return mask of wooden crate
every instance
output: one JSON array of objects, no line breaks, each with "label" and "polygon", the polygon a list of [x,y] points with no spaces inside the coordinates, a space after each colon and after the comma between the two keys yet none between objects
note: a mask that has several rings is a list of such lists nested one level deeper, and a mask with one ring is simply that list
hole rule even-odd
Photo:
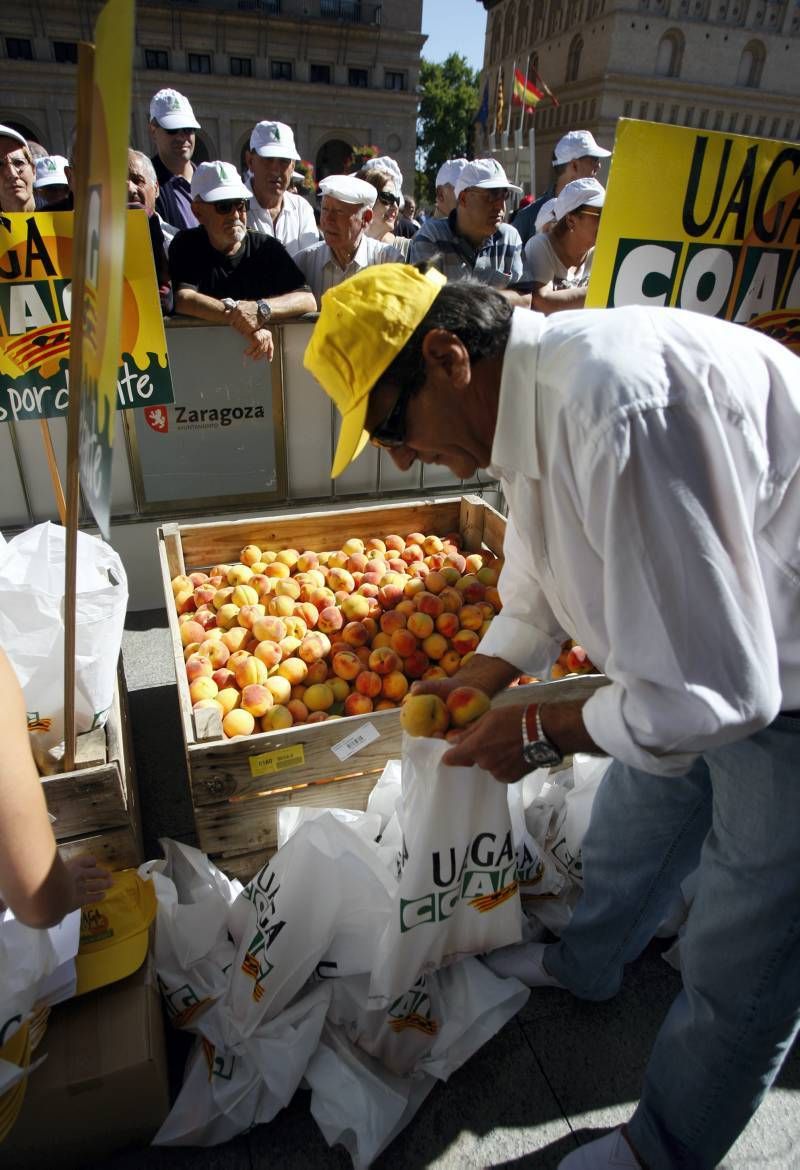
[{"label": "wooden crate", "polygon": [[76,766],[73,771],[43,777],[42,782],[49,813],[54,818],[52,827],[62,856],[69,857],[82,852],[91,852],[112,870],[137,866],[143,859],[141,832],[133,759],[130,743],[126,688],[120,664],[113,705],[105,726],[77,737]]},{"label": "wooden crate", "polygon": [[[277,810],[283,805],[304,804],[362,809],[387,760],[401,754],[399,710],[389,710],[229,740],[222,738],[219,713],[207,710],[193,711],[185,673],[179,625],[170,581],[179,574],[239,559],[239,551],[250,542],[263,549],[295,548],[321,550],[338,548],[345,539],[417,531],[439,534],[460,531],[466,551],[486,549],[501,555],[506,519],[477,496],[461,496],[229,522],[192,525],[166,524],[158,532],[160,562],[173,651],[191,795],[200,847],[228,874],[248,880],[274,851],[277,844]],[[497,705],[557,697],[566,699],[584,697],[604,681],[596,675],[506,690],[494,700]],[[362,730],[378,734],[343,762],[334,750]]]}]

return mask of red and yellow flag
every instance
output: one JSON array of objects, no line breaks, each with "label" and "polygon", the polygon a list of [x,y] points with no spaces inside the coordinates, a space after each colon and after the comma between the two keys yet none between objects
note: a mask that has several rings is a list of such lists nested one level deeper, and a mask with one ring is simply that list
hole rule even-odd
[{"label": "red and yellow flag", "polygon": [[540,89],[517,68],[514,69],[512,102],[513,106],[523,106],[529,109],[534,109],[545,95]]}]

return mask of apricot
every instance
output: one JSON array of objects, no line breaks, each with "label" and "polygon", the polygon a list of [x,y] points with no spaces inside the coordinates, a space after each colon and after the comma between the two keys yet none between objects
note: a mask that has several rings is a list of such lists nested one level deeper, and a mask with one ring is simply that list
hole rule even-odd
[{"label": "apricot", "polygon": [[405,698],[401,707],[400,719],[402,728],[410,735],[429,737],[436,732],[445,732],[450,724],[448,709],[440,697],[432,694],[410,695]]},{"label": "apricot", "polygon": [[468,686],[462,686],[454,689],[447,696],[446,705],[450,715],[451,723],[456,727],[463,727],[484,715],[491,708],[491,701],[488,695],[476,688]]},{"label": "apricot", "polygon": [[228,712],[223,718],[222,722],[223,732],[226,737],[231,738],[249,735],[255,730],[255,717],[249,712],[238,708]]}]

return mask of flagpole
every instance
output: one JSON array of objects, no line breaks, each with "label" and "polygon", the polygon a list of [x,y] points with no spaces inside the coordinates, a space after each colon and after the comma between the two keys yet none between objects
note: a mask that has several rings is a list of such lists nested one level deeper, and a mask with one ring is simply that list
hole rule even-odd
[{"label": "flagpole", "polygon": [[503,136],[502,146],[504,150],[508,148],[513,112],[513,102],[515,78],[516,59],[513,59],[510,78],[511,82],[511,87],[510,91],[511,97],[508,108],[508,117],[506,127]]},{"label": "flagpole", "polygon": [[536,197],[536,175],[535,152],[535,115],[534,113],[529,134],[529,149],[530,171],[530,184],[531,194]]},{"label": "flagpole", "polygon": [[525,81],[522,98],[520,120],[518,133],[515,137],[515,146],[518,151],[523,141],[524,121],[527,108],[527,88],[530,60],[530,52],[526,59]]}]

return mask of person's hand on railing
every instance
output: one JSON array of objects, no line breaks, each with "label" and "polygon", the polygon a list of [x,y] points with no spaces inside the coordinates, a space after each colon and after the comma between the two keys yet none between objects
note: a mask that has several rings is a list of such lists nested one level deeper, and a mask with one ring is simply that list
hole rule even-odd
[{"label": "person's hand on railing", "polygon": [[257,306],[256,301],[240,300],[235,308],[229,313],[229,324],[241,334],[248,338],[259,329]]},{"label": "person's hand on railing", "polygon": [[274,342],[272,334],[268,329],[262,327],[257,329],[249,334],[248,337],[251,343],[245,351],[245,356],[255,360],[263,359],[271,362],[274,351]]}]

